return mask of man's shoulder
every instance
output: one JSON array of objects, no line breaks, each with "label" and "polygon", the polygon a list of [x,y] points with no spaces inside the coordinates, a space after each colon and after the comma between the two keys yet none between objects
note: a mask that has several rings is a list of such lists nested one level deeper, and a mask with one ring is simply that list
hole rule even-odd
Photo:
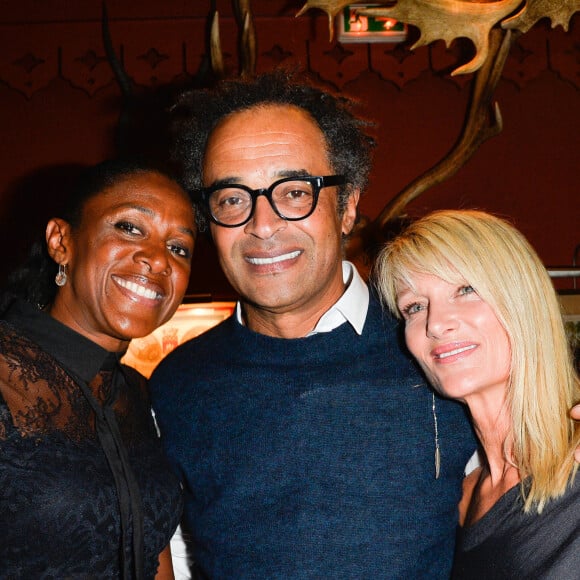
[{"label": "man's shoulder", "polygon": [[403,330],[399,320],[397,320],[381,302],[374,292],[370,292],[370,297],[368,311],[364,329],[370,340],[375,346],[379,345],[385,349],[384,354],[385,357],[392,357],[400,363],[401,359],[413,360],[405,344]]},{"label": "man's shoulder", "polygon": [[396,324],[398,321],[392,314],[382,300],[377,290],[371,283],[369,286],[369,313],[372,312],[374,316],[384,319]]},{"label": "man's shoulder", "polygon": [[168,357],[172,357],[181,353],[190,353],[209,348],[215,343],[227,339],[229,340],[236,331],[237,323],[234,316],[230,316],[225,320],[196,336],[182,343],[172,351]]},{"label": "man's shoulder", "polygon": [[178,346],[165,357],[156,368],[152,377],[152,380],[166,372],[174,373],[182,368],[186,370],[191,368],[195,361],[201,358],[209,362],[215,357],[215,352],[219,352],[220,344],[232,342],[236,329],[237,322],[231,317],[199,335],[182,343]]}]

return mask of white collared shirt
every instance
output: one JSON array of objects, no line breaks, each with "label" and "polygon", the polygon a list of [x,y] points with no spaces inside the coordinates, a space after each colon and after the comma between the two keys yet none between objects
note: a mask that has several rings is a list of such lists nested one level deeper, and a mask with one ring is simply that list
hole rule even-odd
[{"label": "white collared shirt", "polygon": [[[345,322],[349,322],[358,335],[362,333],[368,310],[369,302],[369,289],[352,263],[348,261],[342,261],[343,280],[346,287],[345,291],[339,299],[320,319],[314,328],[305,336],[311,336],[318,333],[330,332]],[[239,301],[236,306],[236,318],[240,324],[244,324],[242,316],[241,305]]]}]

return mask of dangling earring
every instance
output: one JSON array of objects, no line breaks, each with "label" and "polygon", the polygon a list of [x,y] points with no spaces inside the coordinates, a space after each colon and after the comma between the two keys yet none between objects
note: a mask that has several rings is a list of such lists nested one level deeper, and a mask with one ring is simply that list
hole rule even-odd
[{"label": "dangling earring", "polygon": [[59,264],[59,269],[57,274],[55,277],[55,282],[57,286],[62,287],[66,284],[67,280],[67,276],[66,269],[67,265],[65,264]]},{"label": "dangling earring", "polygon": [[436,401],[434,393],[432,393],[432,411],[434,422],[434,431],[435,441],[434,439],[435,447],[435,478],[438,479],[440,475],[441,459],[439,441],[438,425],[438,421],[436,413]]}]

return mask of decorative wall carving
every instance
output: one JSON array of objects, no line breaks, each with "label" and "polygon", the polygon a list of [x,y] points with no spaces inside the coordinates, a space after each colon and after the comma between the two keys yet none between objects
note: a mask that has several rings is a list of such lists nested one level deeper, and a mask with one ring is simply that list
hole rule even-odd
[{"label": "decorative wall carving", "polygon": [[[310,70],[339,88],[368,71],[376,71],[385,82],[392,83],[401,89],[424,73],[447,75],[461,57],[459,48],[465,48],[456,43],[448,50],[441,41],[411,52],[408,48],[410,44],[343,44],[328,41],[327,19],[319,15],[294,18],[290,16],[269,17],[257,15],[255,19],[258,39],[258,71],[280,64]],[[100,90],[115,82],[103,49],[100,20],[86,22],[47,22],[25,27],[21,24],[0,24],[0,81],[28,98],[47,87],[56,79],[63,79],[92,97]],[[183,18],[139,20],[115,20],[114,15],[109,18],[114,47],[122,58],[128,74],[139,86],[155,86],[194,76],[198,70],[205,50],[205,18]],[[510,54],[503,76],[521,88],[548,69],[580,89],[580,19],[577,14],[573,19],[568,33],[541,23],[520,38]],[[221,35],[226,65],[233,71],[237,66],[236,47],[237,29],[233,18],[221,18]],[[470,80],[468,75],[448,79],[461,86]]]}]

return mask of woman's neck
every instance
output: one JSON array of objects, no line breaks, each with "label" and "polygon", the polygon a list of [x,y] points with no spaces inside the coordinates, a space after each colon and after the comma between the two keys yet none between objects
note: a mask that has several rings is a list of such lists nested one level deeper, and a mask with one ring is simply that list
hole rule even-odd
[{"label": "woman's neck", "polygon": [[513,445],[510,413],[504,402],[487,404],[479,400],[479,404],[469,404],[474,427],[484,452],[485,458],[483,466],[467,477],[464,486],[464,495],[460,508],[460,524],[465,525],[471,525],[483,517],[504,494],[520,482],[519,471],[513,461]]}]

